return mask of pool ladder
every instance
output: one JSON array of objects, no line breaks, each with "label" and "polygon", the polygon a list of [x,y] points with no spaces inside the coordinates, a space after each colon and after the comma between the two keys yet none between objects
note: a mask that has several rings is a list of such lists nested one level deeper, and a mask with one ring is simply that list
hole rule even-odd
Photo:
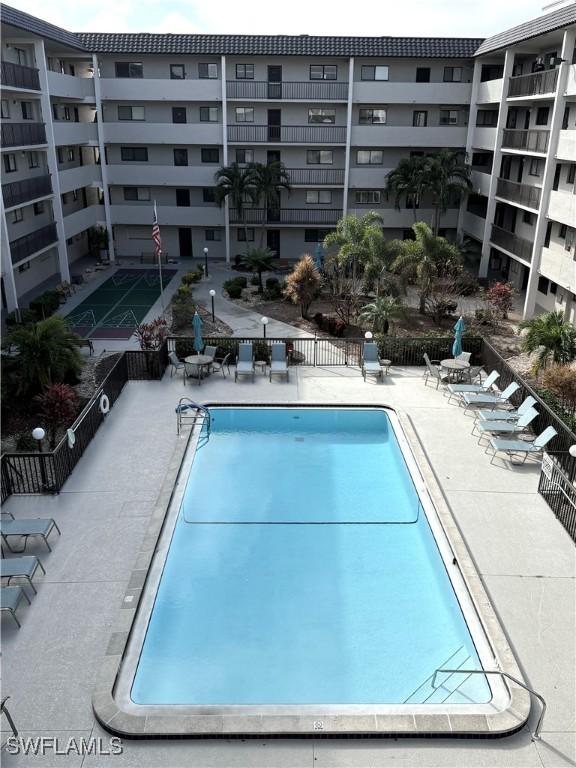
[{"label": "pool ladder", "polygon": [[181,434],[182,429],[185,425],[189,425],[193,430],[198,424],[201,433],[206,427],[206,438],[209,437],[211,425],[211,416],[207,407],[200,404],[187,397],[181,397],[176,408],[177,420],[177,435]]}]

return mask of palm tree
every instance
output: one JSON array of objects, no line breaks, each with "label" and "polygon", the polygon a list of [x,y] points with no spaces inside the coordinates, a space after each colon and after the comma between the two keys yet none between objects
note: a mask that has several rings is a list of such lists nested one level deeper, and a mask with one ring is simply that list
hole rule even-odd
[{"label": "palm tree", "polygon": [[258,277],[258,293],[263,293],[262,273],[272,269],[272,262],[275,255],[274,251],[268,248],[253,248],[248,250],[241,260],[245,266],[253,271]]},{"label": "palm tree", "polygon": [[386,176],[386,195],[393,198],[395,206],[400,210],[400,204],[403,199],[406,206],[410,197],[413,202],[412,208],[415,223],[417,219],[416,209],[427,184],[429,165],[427,157],[418,156],[408,159],[401,159],[396,168]]},{"label": "palm tree", "polygon": [[469,164],[463,161],[461,152],[443,149],[428,158],[428,166],[426,174],[425,187],[432,192],[434,203],[434,210],[433,231],[437,236],[441,217],[451,202],[458,202],[472,190],[472,184],[470,180],[471,168]]},{"label": "palm tree", "polygon": [[360,321],[371,323],[374,333],[382,332],[385,336],[388,332],[391,319],[404,316],[406,312],[405,306],[398,298],[387,296],[382,297],[377,297],[373,302],[368,304],[363,307],[360,316]]},{"label": "palm tree", "polygon": [[423,222],[417,222],[412,228],[415,234],[415,240],[395,241],[398,254],[391,266],[393,270],[400,272],[405,279],[415,279],[419,289],[419,312],[425,315],[425,303],[435,281],[439,279],[456,276],[462,269],[462,261],[458,247],[441,237],[435,236],[429,226]]},{"label": "palm tree", "polygon": [[246,210],[247,202],[254,206],[255,200],[255,185],[254,170],[249,166],[244,168],[235,162],[230,165],[221,168],[215,173],[216,189],[216,199],[220,206],[227,199],[237,215],[245,231],[246,242],[248,242],[248,234],[246,218]]},{"label": "palm tree", "polygon": [[356,283],[356,272],[358,264],[362,266],[379,253],[384,251],[385,243],[382,231],[382,217],[373,210],[360,217],[348,215],[339,220],[334,231],[329,233],[324,240],[324,247],[329,248],[336,245],[338,249],[337,261],[340,267],[345,268],[352,267],[354,287]]},{"label": "palm tree", "polygon": [[551,358],[554,363],[562,365],[569,363],[576,358],[576,330],[564,317],[563,312],[559,311],[536,316],[519,324],[521,329],[526,329],[527,333],[522,342],[522,350],[529,353],[538,352],[533,370],[536,375],[541,368],[545,368]]},{"label": "palm tree", "polygon": [[284,164],[280,161],[273,161],[266,164],[258,163],[251,164],[250,171],[254,186],[254,205],[263,207],[260,238],[260,245],[262,248],[267,217],[269,211],[280,209],[281,192],[285,189],[289,194],[291,190],[289,174]]}]

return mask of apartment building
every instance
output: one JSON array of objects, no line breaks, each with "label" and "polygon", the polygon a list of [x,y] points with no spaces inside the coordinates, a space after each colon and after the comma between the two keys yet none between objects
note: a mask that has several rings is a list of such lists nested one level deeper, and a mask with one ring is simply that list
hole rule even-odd
[{"label": "apartment building", "polygon": [[[398,208],[383,194],[387,176],[401,158],[445,148],[468,151],[474,166],[475,193],[462,208],[450,207],[441,218],[442,233],[452,238],[464,234],[482,243],[481,276],[503,273],[527,291],[526,310],[557,304],[566,289],[565,308],[573,305],[576,275],[564,276],[575,221],[569,156],[554,189],[556,148],[576,126],[569,116],[565,129],[558,115],[574,91],[573,52],[565,53],[574,35],[576,5],[490,39],[423,38],[126,34],[74,34],[2,5],[2,149],[3,157],[2,270],[3,304],[11,310],[21,297],[55,273],[66,280],[88,245],[88,230],[98,224],[108,228],[111,259],[151,253],[152,204],[155,200],[167,257],[183,262],[209,248],[209,258],[232,259],[250,244],[268,244],[281,258],[295,258],[315,248],[344,213],[380,212],[387,237],[406,237],[414,218],[432,221],[432,200],[422,197],[418,210]],[[215,203],[215,172],[224,164],[281,160],[289,171],[291,187],[275,210],[247,209],[245,227],[235,209]],[[542,162],[541,172],[552,192],[542,192],[536,207],[516,202],[517,166],[523,156]],[[508,81],[526,75],[540,50],[547,57],[542,79],[556,77],[553,92],[529,94],[507,97]],[[504,133],[512,130],[518,143],[521,132],[550,131],[545,152],[506,151]],[[543,298],[537,290],[541,277],[563,289]],[[565,217],[553,221],[548,238],[541,222],[552,215],[552,201]],[[531,259],[519,245],[529,225],[533,230]],[[545,129],[536,106],[549,107]],[[517,129],[505,123],[515,109]],[[565,240],[553,223],[566,225]],[[569,134],[563,141],[574,160]]]}]

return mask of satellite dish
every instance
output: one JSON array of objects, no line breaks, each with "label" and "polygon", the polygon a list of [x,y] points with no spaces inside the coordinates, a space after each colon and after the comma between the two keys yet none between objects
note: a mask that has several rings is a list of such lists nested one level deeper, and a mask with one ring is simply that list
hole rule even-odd
[{"label": "satellite dish", "polygon": [[76,438],[75,433],[73,429],[68,429],[67,432],[68,447],[71,449],[75,446]]}]

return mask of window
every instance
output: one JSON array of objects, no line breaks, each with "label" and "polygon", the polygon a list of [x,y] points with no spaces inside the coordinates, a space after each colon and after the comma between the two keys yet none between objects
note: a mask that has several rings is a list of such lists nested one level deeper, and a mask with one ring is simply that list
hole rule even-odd
[{"label": "window", "polygon": [[388,66],[378,65],[380,66],[366,65],[362,65],[361,70],[361,80],[378,81],[388,81],[389,77],[389,70]]},{"label": "window", "polygon": [[219,148],[201,148],[201,162],[206,163],[219,163]]},{"label": "window", "polygon": [[236,149],[236,162],[241,165],[252,163],[254,162],[254,150],[250,149]]},{"label": "window", "polygon": [[250,123],[254,121],[254,107],[236,107],[235,112],[235,118],[236,122],[250,122]]},{"label": "window", "polygon": [[19,104],[21,104],[22,119],[29,120],[33,119],[32,106],[31,102],[23,101]]},{"label": "window", "polygon": [[240,227],[237,231],[237,242],[245,242],[249,241],[250,242],[254,241],[255,235],[254,228],[240,229]]},{"label": "window", "polygon": [[426,82],[426,83],[430,82],[430,75],[431,71],[429,67],[418,67],[416,70],[416,82]]},{"label": "window", "polygon": [[75,151],[73,147],[69,147],[67,151],[67,161],[72,163],[75,159]]},{"label": "window", "polygon": [[172,123],[183,124],[187,122],[186,109],[185,107],[172,107]]},{"label": "window", "polygon": [[557,284],[551,281],[550,284],[549,289],[549,293],[553,295],[556,295],[557,293]]},{"label": "window", "polygon": [[3,154],[4,169],[5,173],[9,173],[13,172],[17,170],[16,157],[13,153]]},{"label": "window", "polygon": [[359,113],[359,124],[386,124],[387,118],[387,109],[383,108],[360,108]]},{"label": "window", "polygon": [[332,192],[329,190],[306,190],[306,199],[305,197],[306,204],[331,204],[332,200]]},{"label": "window", "polygon": [[218,122],[218,107],[200,107],[200,122]]},{"label": "window", "polygon": [[181,80],[185,79],[185,69],[183,64],[170,64],[170,79]]},{"label": "window", "polygon": [[362,205],[367,204],[380,204],[381,200],[381,190],[357,190],[355,193],[355,202]]},{"label": "window", "polygon": [[550,243],[552,228],[552,222],[548,220],[547,224],[544,241],[544,247],[547,248],[549,247]]},{"label": "window", "polygon": [[444,109],[440,108],[440,125],[458,125],[460,113],[458,109]]},{"label": "window", "polygon": [[477,115],[476,122],[476,126],[483,127],[496,127],[498,118],[498,110],[478,110]]},{"label": "window", "polygon": [[576,164],[571,164],[568,166],[568,170],[566,180],[568,184],[572,184],[575,182],[576,176]]},{"label": "window", "polygon": [[560,239],[565,239],[567,234],[567,225],[565,224],[560,224],[559,226],[558,235]]},{"label": "window", "polygon": [[116,78],[143,78],[143,66],[142,62],[115,62],[115,74]]},{"label": "window", "polygon": [[11,217],[12,223],[18,223],[22,221],[24,217],[23,216],[23,212],[21,208],[18,208],[12,212]]},{"label": "window", "polygon": [[337,80],[337,65],[310,65],[310,69],[309,80]]},{"label": "window", "polygon": [[201,79],[218,79],[218,65],[215,63],[198,63],[198,77]]},{"label": "window", "polygon": [[71,114],[70,109],[68,106],[64,106],[63,108],[64,118],[65,121],[70,121],[71,119]]},{"label": "window", "polygon": [[549,112],[549,107],[538,107],[537,111],[535,124],[539,126],[546,125],[548,124]]},{"label": "window", "polygon": [[544,277],[540,277],[538,281],[538,289],[537,287],[538,292],[543,293],[545,296],[548,292],[549,286],[549,281],[548,279]]},{"label": "window", "polygon": [[188,150],[184,148],[176,148],[173,150],[174,160],[174,166],[188,166]]},{"label": "window", "polygon": [[52,105],[53,119],[56,121],[60,120],[59,119],[59,105],[55,104]]},{"label": "window", "polygon": [[40,215],[45,212],[45,204],[42,200],[41,202],[34,203],[33,207],[33,211],[35,216]]},{"label": "window", "polygon": [[205,240],[209,242],[218,241],[222,241],[222,231],[218,229],[206,229],[205,232]]},{"label": "window", "polygon": [[541,174],[541,160],[537,158],[532,158],[530,161],[529,171],[529,175],[539,177]]},{"label": "window", "polygon": [[64,163],[64,159],[63,148],[61,147],[57,147],[57,159],[60,164]]},{"label": "window", "polygon": [[333,230],[323,229],[305,229],[305,242],[312,243],[322,243],[326,236]]},{"label": "window", "polygon": [[18,62],[18,64],[25,66],[27,66],[28,63],[26,50],[15,46],[14,50],[17,56]]},{"label": "window", "polygon": [[424,110],[418,110],[413,112],[413,127],[426,127],[427,125],[428,112]]},{"label": "window", "polygon": [[308,111],[308,123],[335,124],[335,109],[311,108]]},{"label": "window", "polygon": [[383,162],[383,150],[357,150],[356,157],[356,161],[358,165],[381,165]]},{"label": "window", "polygon": [[333,150],[307,150],[307,164],[333,164]]},{"label": "window", "polygon": [[236,79],[247,79],[254,80],[254,64],[236,64]]},{"label": "window", "polygon": [[203,188],[202,192],[203,198],[203,202],[208,203],[216,203],[216,194],[214,188]]},{"label": "window", "polygon": [[443,82],[462,82],[463,74],[463,67],[444,67]]},{"label": "window", "polygon": [[10,117],[9,100],[5,99],[1,99],[1,118],[6,119]]},{"label": "window", "polygon": [[123,192],[124,200],[129,201],[150,201],[151,197],[149,188],[131,187],[124,187]]},{"label": "window", "polygon": [[72,198],[73,201],[77,201],[79,198],[79,190],[76,189],[71,192]]},{"label": "window", "polygon": [[124,120],[131,121],[141,121],[145,120],[145,110],[144,106],[136,106],[118,105],[118,120],[120,121]]},{"label": "window", "polygon": [[148,162],[148,151],[147,147],[121,147],[121,161],[142,162]]},{"label": "window", "polygon": [[176,197],[176,206],[181,207],[190,207],[190,189],[175,189]]},{"label": "window", "polygon": [[522,219],[523,223],[524,223],[531,226],[533,225],[533,214],[527,211],[524,211],[523,214]]},{"label": "window", "polygon": [[28,156],[28,167],[31,169],[39,167],[39,154],[35,151],[27,152]]}]

